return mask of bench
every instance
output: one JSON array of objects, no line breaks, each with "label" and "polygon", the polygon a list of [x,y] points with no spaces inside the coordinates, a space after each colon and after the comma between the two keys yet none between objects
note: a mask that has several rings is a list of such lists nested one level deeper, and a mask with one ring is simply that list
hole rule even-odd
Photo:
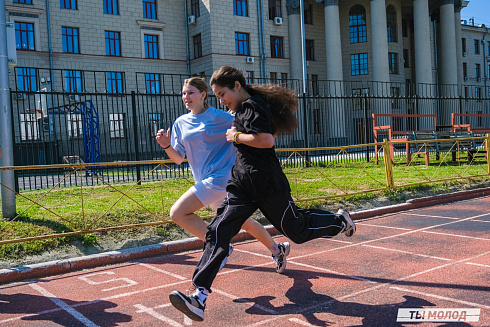
[{"label": "bench", "polygon": [[472,162],[474,154],[478,151],[474,140],[469,140],[466,138],[472,138],[474,134],[470,131],[456,131],[452,132],[442,131],[434,131],[430,133],[424,132],[414,132],[408,133],[407,137],[409,141],[421,141],[421,143],[413,142],[407,143],[407,165],[411,164],[412,160],[412,155],[424,155],[424,163],[428,166],[430,162],[429,153],[436,153],[436,160],[440,160],[440,153],[451,153],[451,160],[456,161],[458,152],[466,151],[468,155],[468,162]]}]

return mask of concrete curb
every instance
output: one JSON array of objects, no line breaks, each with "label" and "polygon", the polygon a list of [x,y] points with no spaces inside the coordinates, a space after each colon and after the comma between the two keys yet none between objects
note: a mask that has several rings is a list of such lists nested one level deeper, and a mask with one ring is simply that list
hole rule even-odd
[{"label": "concrete curb", "polygon": [[[144,258],[157,256],[200,249],[203,247],[203,242],[197,238],[191,238],[189,239],[166,242],[157,244],[122,250],[114,251],[68,259],[10,268],[0,270],[0,284],[4,284],[19,281],[65,273],[107,265],[120,263]],[[351,217],[356,220],[361,219],[370,218],[382,215],[440,204],[458,201],[490,195],[490,188],[477,189],[409,200],[405,203],[355,212],[351,212]],[[239,242],[252,239],[254,238],[243,230],[233,238],[231,242]],[[277,235],[278,231],[271,225],[265,226],[268,232],[272,235]]]}]

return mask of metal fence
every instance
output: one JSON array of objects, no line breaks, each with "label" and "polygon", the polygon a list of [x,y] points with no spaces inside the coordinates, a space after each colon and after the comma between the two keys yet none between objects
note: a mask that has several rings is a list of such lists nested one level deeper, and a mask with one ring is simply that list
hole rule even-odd
[{"label": "metal fence", "polygon": [[[189,76],[177,75],[160,75],[157,93],[148,88],[146,75],[140,72],[136,77],[137,90],[132,92],[109,93],[103,81],[108,72],[94,72],[90,92],[66,92],[66,90],[36,86],[36,92],[11,90],[15,166],[22,166],[157,160],[168,159],[154,138],[158,129],[171,127],[174,120],[187,111],[181,100],[180,92],[183,80]],[[300,126],[294,135],[277,138],[276,148],[300,148],[331,147],[378,142],[383,140],[374,140],[371,113],[418,114],[430,113],[437,114],[439,125],[446,126],[450,124],[451,113],[490,114],[490,98],[462,98],[456,86],[439,87],[434,85],[419,86],[417,91],[411,85],[387,83],[308,81],[308,93],[303,95],[299,81],[275,81],[298,91]],[[99,184],[102,178],[111,182],[131,182],[140,180],[140,176],[152,168],[142,165],[114,167],[109,168],[95,165],[84,177],[86,185]],[[59,170],[36,170],[16,171],[17,190],[30,190],[56,186],[65,174],[62,167]],[[414,119],[394,119],[387,122],[396,130],[417,130],[425,123]],[[461,122],[477,127],[490,127],[490,117],[478,118],[460,116]],[[368,161],[373,157],[373,147],[353,148],[349,158],[362,158]],[[63,85],[64,75],[51,72],[53,81],[49,85]],[[59,186],[78,185],[79,178],[66,178]],[[210,105],[222,108],[214,95],[209,96]],[[189,169],[185,164],[175,170],[188,176]],[[328,161],[329,150],[315,153]],[[168,177],[174,176],[174,171],[168,171]]]}]

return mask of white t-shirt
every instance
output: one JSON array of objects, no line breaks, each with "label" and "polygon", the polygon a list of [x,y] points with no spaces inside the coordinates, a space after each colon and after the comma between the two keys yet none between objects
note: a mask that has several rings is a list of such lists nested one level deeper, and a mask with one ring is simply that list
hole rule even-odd
[{"label": "white t-shirt", "polygon": [[227,183],[231,176],[231,172],[235,159],[235,148],[231,142],[227,142],[226,137],[226,133],[227,129],[231,128],[234,116],[231,114],[213,107],[209,107],[205,112],[195,115],[190,112],[177,118],[172,127],[172,147],[178,151],[182,155],[186,156],[191,168],[195,183],[201,182],[207,187],[219,191],[225,190]]}]

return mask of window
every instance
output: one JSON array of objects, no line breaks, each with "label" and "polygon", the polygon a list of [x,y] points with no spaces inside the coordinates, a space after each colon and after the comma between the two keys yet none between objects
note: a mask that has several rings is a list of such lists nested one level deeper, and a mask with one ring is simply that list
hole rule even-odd
[{"label": "window", "polygon": [[37,119],[37,114],[33,113],[28,113],[30,114],[20,114],[21,136],[21,140],[24,141],[35,141],[40,139],[39,127]]},{"label": "window", "polygon": [[467,63],[463,63],[463,76],[464,78],[468,77],[467,72]]},{"label": "window", "polygon": [[314,40],[305,40],[305,50],[306,60],[310,60],[311,61],[315,60],[314,51]]},{"label": "window", "polygon": [[117,138],[123,138],[125,137],[124,128],[124,114],[120,113],[115,113],[117,114],[109,114],[110,130],[110,136],[112,139]]},{"label": "window", "polygon": [[276,85],[278,80],[277,76],[277,73],[275,72],[270,72],[270,83],[275,83]]},{"label": "window", "polygon": [[487,44],[487,56],[490,56],[490,41],[488,41]]},{"label": "window", "polygon": [[143,18],[151,19],[155,19],[157,18],[156,11],[156,0],[143,0]]},{"label": "window", "polygon": [[474,42],[474,54],[480,54],[480,43],[478,39],[475,39]]},{"label": "window", "polygon": [[113,94],[119,94],[123,92],[123,73],[121,72],[107,72],[107,92]]},{"label": "window", "polygon": [[401,109],[400,89],[399,87],[391,87],[391,95],[392,97],[391,104],[392,109]]},{"label": "window", "polygon": [[313,115],[313,129],[312,133],[315,134],[319,134],[321,133],[320,124],[320,111],[318,108],[314,108],[312,113]]},{"label": "window", "polygon": [[159,129],[160,129],[164,126],[161,126],[161,114],[159,113],[150,113],[149,116],[149,121],[150,133],[151,137],[156,137],[156,135]]},{"label": "window", "polygon": [[313,96],[318,96],[319,94],[319,86],[318,75],[314,74],[312,74],[311,77],[311,91]]},{"label": "window", "polygon": [[77,8],[77,1],[75,0],[60,0],[60,8],[67,9],[71,9],[76,10]]},{"label": "window", "polygon": [[281,79],[280,84],[285,87],[287,87],[288,74],[286,73],[281,73]]},{"label": "window", "polygon": [[269,20],[273,20],[275,16],[276,17],[282,17],[281,0],[270,0],[268,1],[269,13]]},{"label": "window", "polygon": [[402,37],[408,37],[408,32],[407,21],[406,19],[402,19]]},{"label": "window", "polygon": [[65,80],[65,92],[82,92],[82,72],[78,70],[65,70],[64,74]]},{"label": "window", "polygon": [[466,46],[466,38],[462,38],[462,54],[464,57],[467,51]]},{"label": "window", "polygon": [[200,11],[199,0],[191,0],[191,15],[193,15],[197,18],[198,17],[200,17]]},{"label": "window", "polygon": [[30,4],[30,5],[34,4],[32,2],[32,0],[14,0],[13,3],[26,4]]},{"label": "window", "polygon": [[160,94],[160,74],[148,73],[146,75],[145,73],[146,90],[147,94]]},{"label": "window", "polygon": [[389,5],[386,10],[387,22],[387,32],[388,42],[397,42],[397,22],[396,11],[393,5]]},{"label": "window", "polygon": [[80,53],[79,48],[79,35],[78,28],[64,27],[62,27],[62,42],[63,52],[66,53]]},{"label": "window", "polygon": [[20,91],[29,92],[33,92],[37,91],[37,74],[35,69],[33,68],[17,68],[17,79],[18,77],[17,85],[17,89]]},{"label": "window", "polygon": [[480,64],[475,64],[475,78],[481,78]]},{"label": "window", "polygon": [[67,126],[68,134],[70,139],[81,139],[83,136],[83,126],[82,115],[80,114],[67,114]]},{"label": "window", "polygon": [[271,36],[270,38],[271,52],[271,57],[274,58],[284,58],[284,50],[283,37],[275,36]]},{"label": "window", "polygon": [[234,0],[234,15],[248,17],[248,0]]},{"label": "window", "polygon": [[364,109],[365,106],[367,110],[367,97],[366,97],[369,93],[369,88],[359,88],[357,89],[352,89],[353,101],[353,109],[356,110],[360,110]]},{"label": "window", "polygon": [[368,60],[367,53],[363,53],[359,54],[352,54],[351,57],[351,74],[352,76],[359,75],[367,75],[368,73]]},{"label": "window", "polygon": [[253,84],[254,82],[254,72],[252,71],[246,71],[246,83],[249,84]]},{"label": "window", "polygon": [[403,54],[404,68],[408,68],[410,67],[409,54],[408,49],[403,49]]},{"label": "window", "polygon": [[112,14],[117,15],[119,14],[118,7],[118,0],[103,0],[103,13],[106,14]]},{"label": "window", "polygon": [[249,44],[249,34],[245,33],[235,32],[235,42],[236,54],[239,55],[250,55]]},{"label": "window", "polygon": [[313,13],[311,4],[310,4],[307,2],[305,2],[304,5],[304,23],[309,25],[313,25]]},{"label": "window", "polygon": [[30,50],[35,51],[34,28],[34,24],[32,23],[19,22],[15,22],[15,33],[16,45],[16,49],[26,50]]},{"label": "window", "polygon": [[199,34],[194,36],[193,37],[193,44],[194,54],[194,58],[198,58],[202,57],[202,47],[201,34]]},{"label": "window", "polygon": [[366,18],[366,13],[364,7],[360,5],[355,5],[350,9],[349,14],[350,43],[358,43],[367,42]]},{"label": "window", "polygon": [[481,89],[480,87],[475,87],[475,98],[476,98],[478,102],[480,102],[482,98]]},{"label": "window", "polygon": [[105,31],[105,33],[106,55],[113,56],[121,56],[120,41],[120,32],[109,31]]},{"label": "window", "polygon": [[159,59],[159,53],[158,36],[156,35],[149,35],[145,34],[144,37],[145,54],[145,58],[158,59]]},{"label": "window", "polygon": [[389,53],[389,70],[390,74],[397,74],[399,73],[398,60],[398,54],[396,53]]}]

